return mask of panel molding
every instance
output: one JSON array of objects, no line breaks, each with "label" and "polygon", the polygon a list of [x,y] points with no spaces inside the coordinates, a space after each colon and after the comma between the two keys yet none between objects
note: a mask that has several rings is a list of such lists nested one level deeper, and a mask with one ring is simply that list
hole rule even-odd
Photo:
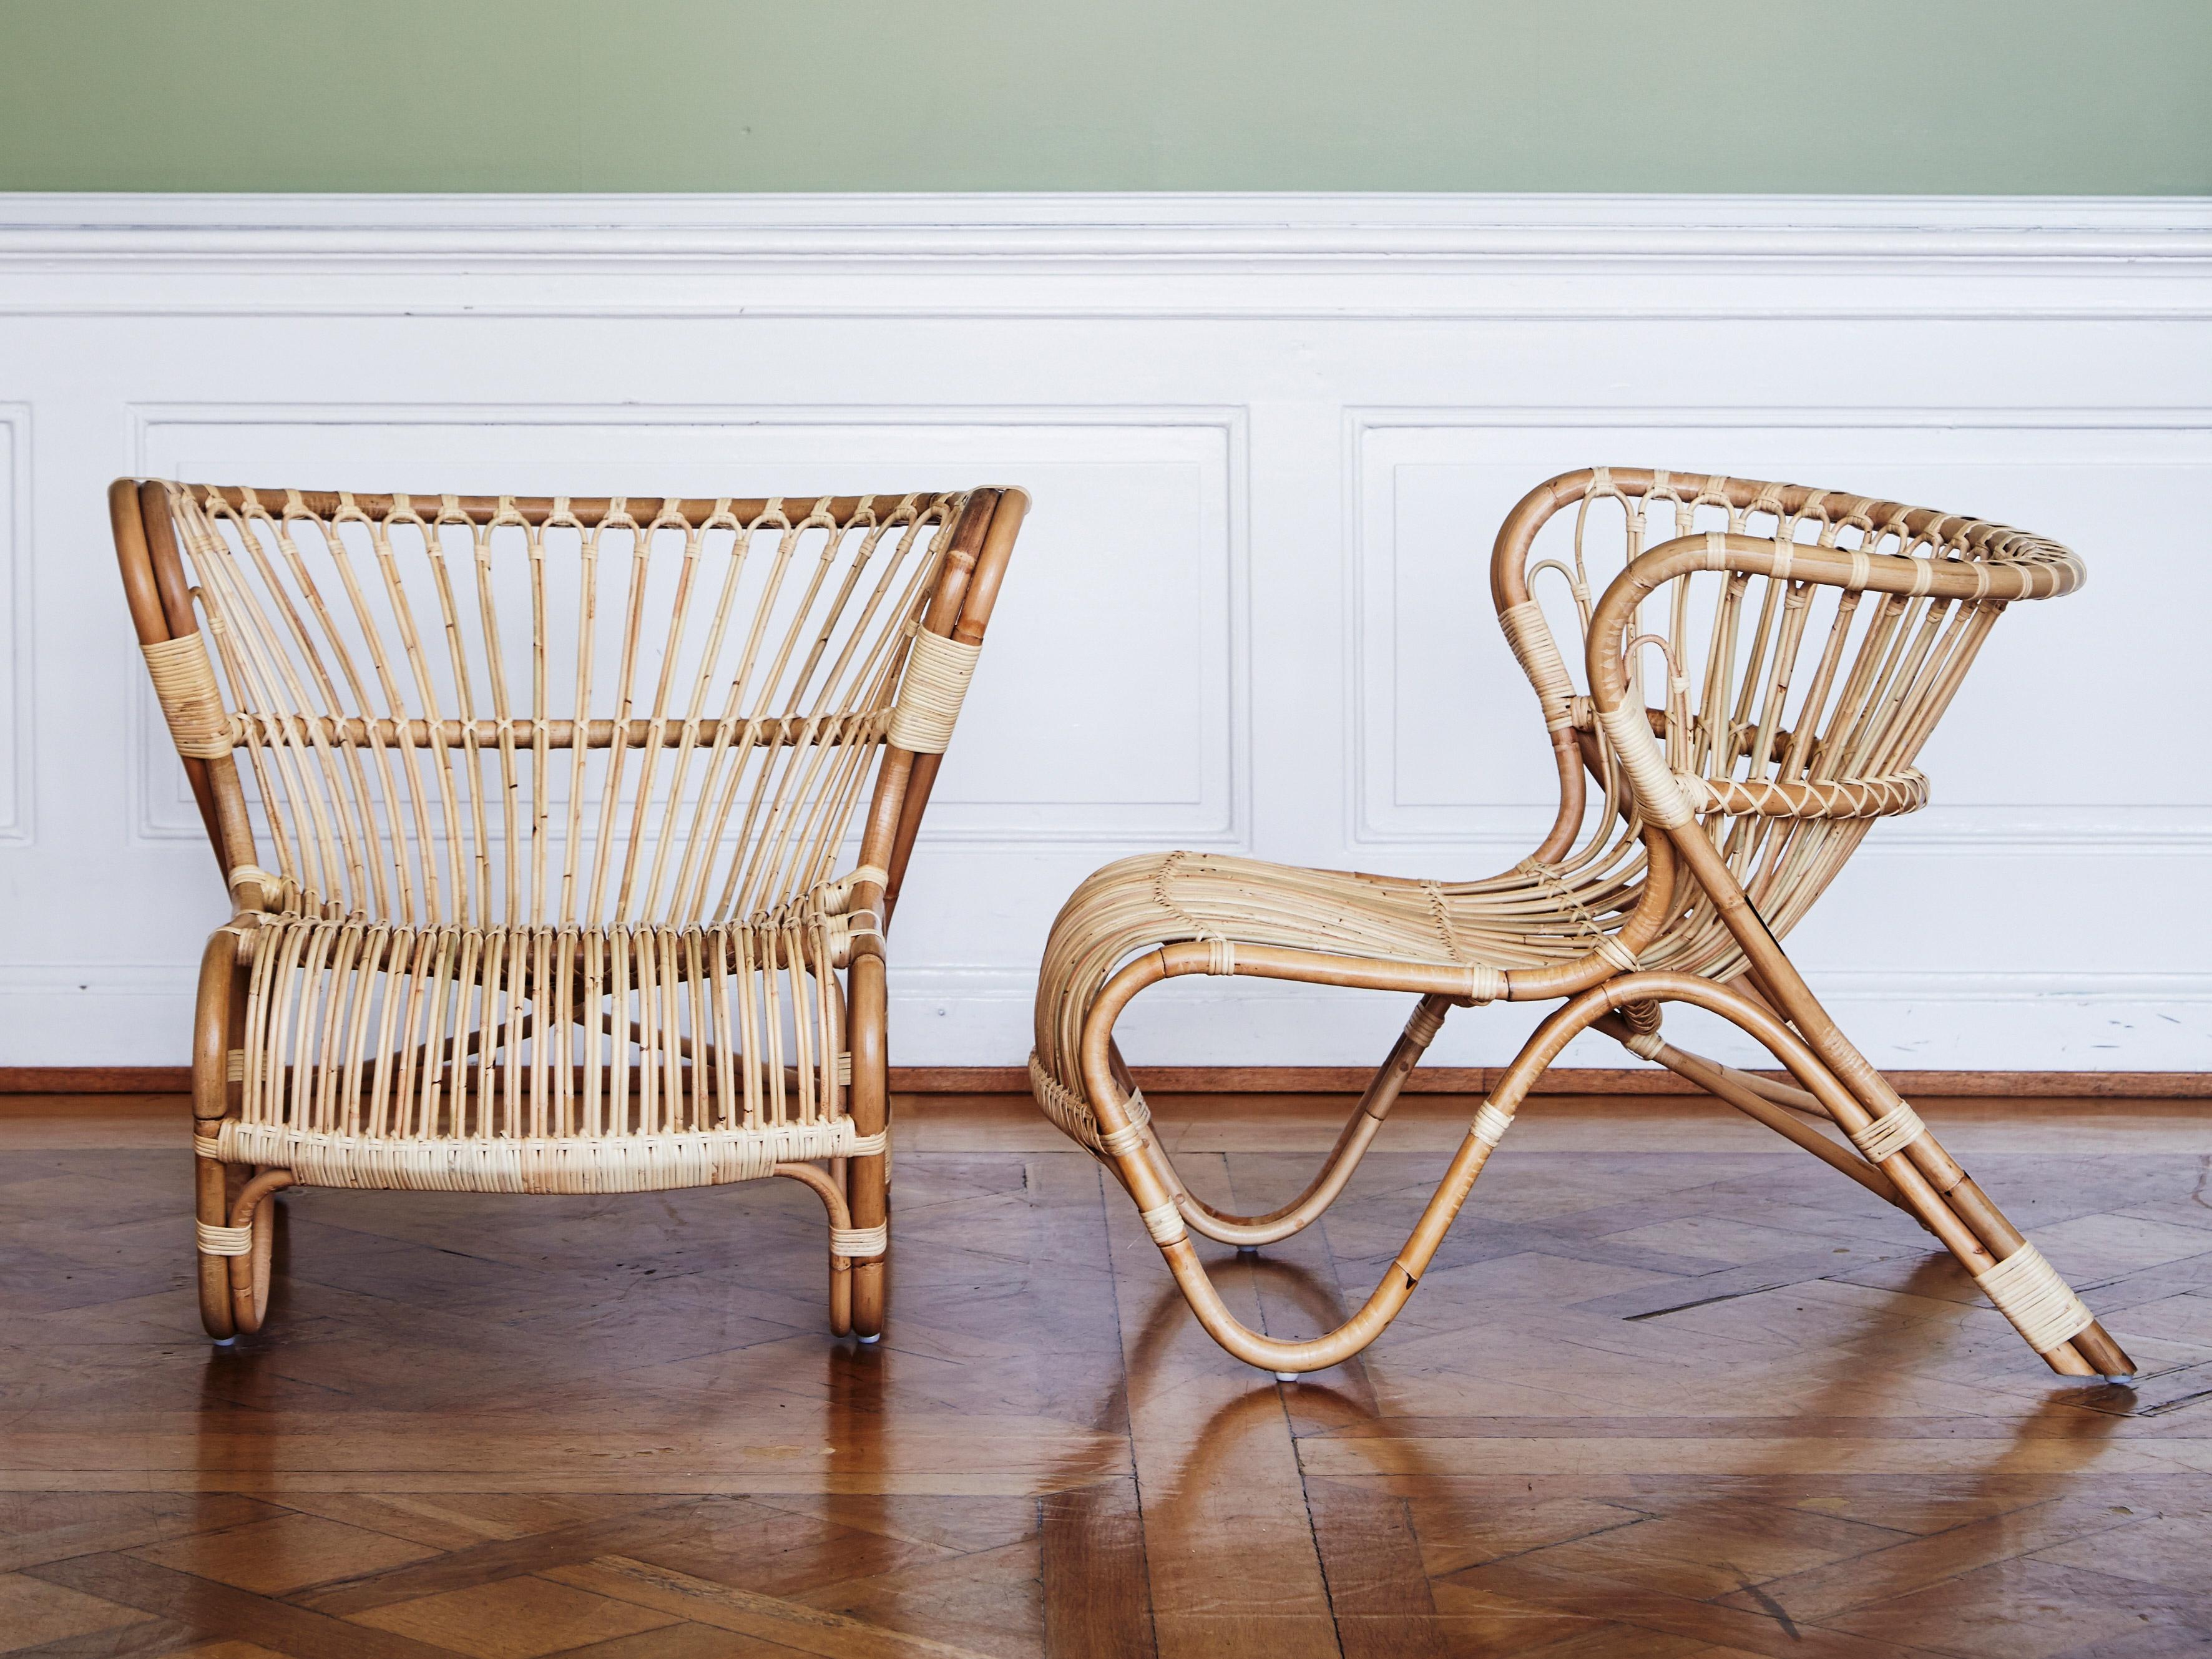
[{"label": "panel molding", "polygon": [[[142,310],[156,286],[163,314],[381,315],[404,279],[413,315],[975,315],[1340,316],[1347,293],[1364,313],[1413,317],[2061,317],[2212,315],[2202,279],[2212,267],[2212,199],[1286,193],[584,196],[0,194],[0,312]],[[1622,276],[1641,278],[1646,295],[1624,305]]]},{"label": "panel molding", "polygon": [[36,635],[33,621],[33,560],[32,555],[32,405],[25,402],[0,402],[0,638],[8,641],[9,660],[0,666],[0,728],[7,732],[9,753],[0,766],[0,844],[27,844],[35,839],[33,783],[36,746]]}]

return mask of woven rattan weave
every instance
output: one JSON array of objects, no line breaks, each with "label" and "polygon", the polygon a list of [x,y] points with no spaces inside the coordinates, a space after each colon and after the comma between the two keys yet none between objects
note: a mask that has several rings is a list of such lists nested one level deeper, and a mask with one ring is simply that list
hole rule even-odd
[{"label": "woven rattan weave", "polygon": [[[1553,827],[1528,859],[1488,881],[1435,882],[1295,868],[1228,856],[1174,853],[1109,864],[1077,888],[1053,927],[1038,989],[1031,1081],[1045,1113],[1115,1170],[1205,1328],[1238,1358],[1285,1376],[1328,1366],[1363,1350],[1403,1305],[1533,1085],[1575,1035],[1594,1025],[1771,1127],[1917,1218],[1953,1253],[2035,1350],[2062,1374],[2125,1376],[2133,1365],[2047,1262],[1998,1212],[1817,1002],[1780,945],[1880,817],[1922,807],[1929,788],[1914,762],[2006,605],[2070,592],[2083,579],[2075,555],[2047,541],[1982,521],[1796,486],[1602,467],[1558,477],[1524,497],[1499,532],[1492,570],[1493,595],[1510,646],[1535,689],[1557,763],[1561,801]],[[1184,974],[1241,975],[1417,994],[1416,1009],[1306,1193],[1267,1215],[1229,1216],[1195,1197],[1177,1176],[1113,1039],[1115,1021],[1139,991]],[[1249,1329],[1223,1304],[1188,1234],[1254,1249],[1289,1237],[1320,1217],[1341,1190],[1449,1009],[1482,1002],[1559,1000],[1484,1105],[1404,1249],[1366,1304],[1336,1330],[1309,1340],[1283,1340]],[[1691,1004],[1731,1022],[1773,1054],[1799,1085],[1785,1087],[1676,1048],[1660,1034],[1667,1003]],[[1578,682],[1559,646],[1561,620],[1586,677]]]},{"label": "woven rattan weave", "polygon": [[138,640],[235,905],[203,957],[193,1068],[201,1311],[217,1339],[259,1328],[270,1291],[270,1193],[290,1184],[536,1193],[627,1192],[785,1176],[811,1187],[829,1211],[832,1329],[880,1332],[889,1223],[884,932],[1027,503],[1020,492],[707,500],[325,494],[124,481],[110,492],[117,545]]}]

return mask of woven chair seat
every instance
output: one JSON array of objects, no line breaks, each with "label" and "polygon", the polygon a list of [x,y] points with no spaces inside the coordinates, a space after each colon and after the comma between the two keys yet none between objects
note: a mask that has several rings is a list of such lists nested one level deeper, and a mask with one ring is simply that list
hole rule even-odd
[{"label": "woven chair seat", "polygon": [[1072,1136],[1096,1150],[1099,1133],[1083,1098],[1076,1062],[1083,1024],[1103,986],[1131,956],[1164,944],[1194,940],[1215,946],[1220,971],[1231,971],[1237,946],[1275,946],[1326,953],[1351,965],[1380,963],[1467,970],[1468,997],[1484,1000],[1486,986],[1498,972],[1574,961],[1604,948],[1638,895],[1641,866],[1615,864],[1564,879],[1532,862],[1493,880],[1455,884],[1300,867],[1229,855],[1178,852],[1127,858],[1103,867],[1075,889],[1054,923],[1041,971],[1032,1080],[1047,1112]]},{"label": "woven chair seat", "polygon": [[817,1123],[682,1133],[479,1139],[471,1137],[377,1138],[226,1122],[217,1145],[222,1162],[288,1169],[298,1185],[371,1189],[547,1194],[605,1194],[726,1184],[767,1176],[781,1164],[882,1152],[883,1137],[860,1137],[848,1116]]},{"label": "woven chair seat", "polygon": [[877,1152],[884,1136],[860,1136],[845,1107],[851,1059],[841,1048],[840,1006],[823,988],[873,920],[799,904],[769,922],[702,927],[410,928],[286,916],[252,928],[242,1048],[232,1056],[244,1103],[204,1150],[223,1161],[285,1168],[303,1185],[508,1192],[615,1192],[714,1184],[766,1176],[778,1163]]}]

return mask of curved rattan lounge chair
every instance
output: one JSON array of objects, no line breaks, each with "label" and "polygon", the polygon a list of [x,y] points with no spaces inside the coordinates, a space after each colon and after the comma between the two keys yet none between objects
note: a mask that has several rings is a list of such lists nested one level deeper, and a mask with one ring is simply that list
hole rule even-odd
[{"label": "curved rattan lounge chair", "polygon": [[[812,1188],[829,1212],[830,1327],[873,1340],[884,1321],[889,1175],[884,932],[1027,502],[1020,491],[763,501],[362,495],[121,481],[110,492],[118,552],[138,639],[236,908],[210,941],[201,968],[192,1073],[201,1313],[218,1340],[260,1328],[270,1288],[270,1193],[290,1185],[536,1193],[630,1192],[785,1176]],[[843,861],[865,797],[857,856]]]},{"label": "curved rattan lounge chair", "polygon": [[[1528,860],[1489,881],[1443,883],[1286,867],[1245,859],[1178,853],[1129,859],[1101,869],[1071,896],[1051,931],[1036,1002],[1032,1085],[1046,1114],[1115,1170],[1203,1325],[1231,1353],[1284,1376],[1328,1366],[1362,1351],[1401,1308],[1531,1086],[1575,1034],[1594,1025],[1762,1121],[1916,1218],[1953,1253],[2035,1350],[2062,1375],[2125,1376],[2132,1362],[1831,1020],[1779,945],[1881,816],[1917,809],[1928,786],[1912,763],[2007,604],[2069,593],[2083,578],[2075,556],[2054,544],[1989,523],[1793,486],[1601,468],[1559,477],[1523,498],[1498,534],[1491,580],[1506,637],[1534,687],[1557,760],[1561,803],[1553,829]],[[1238,975],[1416,994],[1420,1001],[1307,1192],[1267,1216],[1228,1216],[1196,1198],[1180,1182],[1112,1038],[1116,1020],[1139,991],[1183,974]],[[1241,1325],[1221,1301],[1188,1235],[1254,1248],[1292,1235],[1322,1214],[1341,1189],[1449,1008],[1476,1003],[1559,1000],[1486,1102],[1384,1282],[1343,1326],[1313,1340],[1277,1340]],[[1799,1085],[1784,1087],[1675,1048],[1659,1030],[1668,1002],[1690,1003],[1732,1022],[1775,1055]],[[1589,679],[1578,689],[1552,629],[1556,616],[1572,615]],[[1566,560],[1532,558],[1547,520],[1574,507]],[[1603,529],[1626,563],[1601,590],[1588,557]],[[1530,593],[1535,577],[1556,578],[1564,604],[1547,611]]]}]

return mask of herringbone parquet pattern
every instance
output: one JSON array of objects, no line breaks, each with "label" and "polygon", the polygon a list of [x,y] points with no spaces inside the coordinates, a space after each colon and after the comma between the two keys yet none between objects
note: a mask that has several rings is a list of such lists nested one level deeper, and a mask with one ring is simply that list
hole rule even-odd
[{"label": "herringbone parquet pattern", "polygon": [[[879,1351],[855,1350],[822,1334],[820,1208],[789,1183],[595,1200],[289,1194],[269,1333],[220,1354],[197,1336],[180,1103],[25,1103],[0,1124],[0,1653],[318,1659],[1123,1655],[1964,1656],[2120,1659],[2212,1650],[2212,1167],[2196,1109],[1929,1115],[2148,1370],[2136,1389],[2062,1386],[1908,1221],[1754,1127],[1683,1103],[1533,1106],[1404,1316],[1360,1364],[1283,1389],[1223,1357],[1192,1323],[1125,1200],[1024,1107],[929,1101],[905,1118],[897,1168],[894,1322]],[[1231,1273],[1247,1319],[1279,1334],[1323,1328],[1382,1271],[1462,1126],[1425,1101],[1391,1131],[1325,1225]],[[1162,1103],[1188,1168],[1249,1210],[1295,1189],[1333,1133],[1334,1102]]]}]

